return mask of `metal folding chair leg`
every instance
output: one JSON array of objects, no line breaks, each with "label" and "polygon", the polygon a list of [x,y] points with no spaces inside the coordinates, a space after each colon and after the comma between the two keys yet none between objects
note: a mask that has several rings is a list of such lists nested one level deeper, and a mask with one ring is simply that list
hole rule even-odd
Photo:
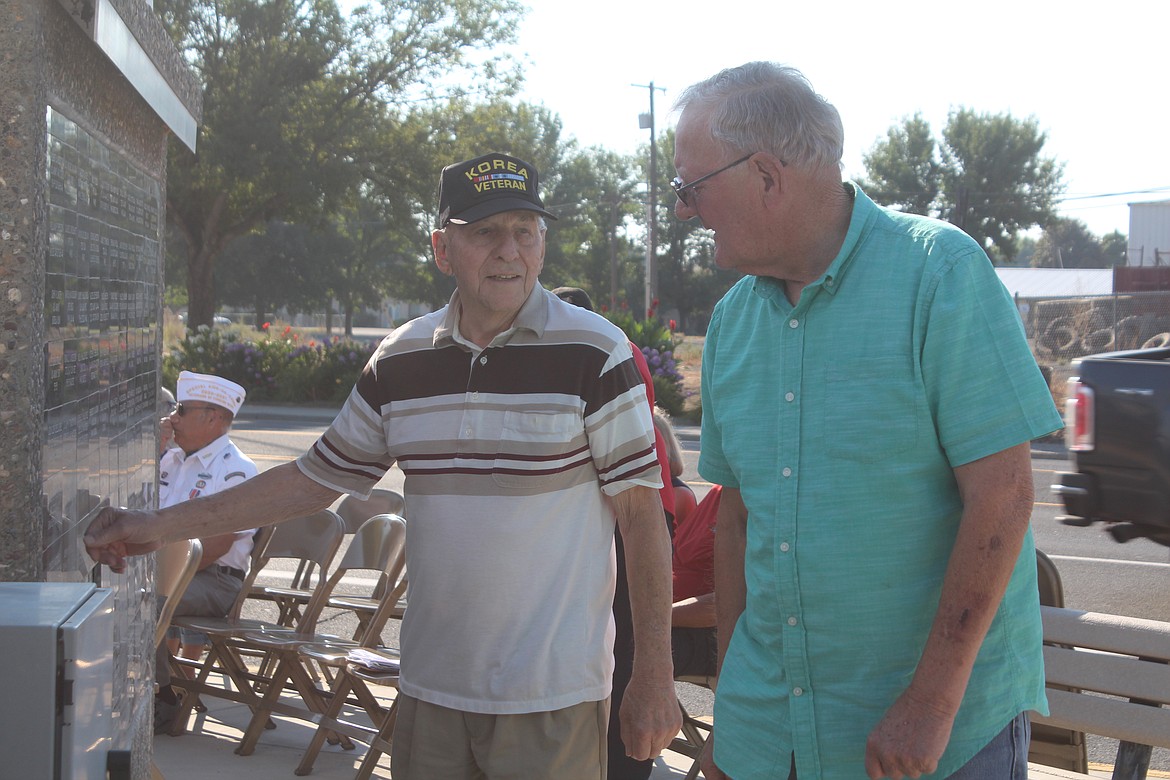
[{"label": "metal folding chair leg", "polygon": [[[694,780],[700,773],[701,769],[699,760],[707,739],[713,728],[712,724],[690,715],[680,700],[679,705],[683,719],[681,734],[673,740],[668,749],[686,756],[692,759],[692,764],[685,776],[686,780]],[[676,678],[676,681],[697,685],[714,691],[717,684],[716,677],[698,676],[684,676]]]}]

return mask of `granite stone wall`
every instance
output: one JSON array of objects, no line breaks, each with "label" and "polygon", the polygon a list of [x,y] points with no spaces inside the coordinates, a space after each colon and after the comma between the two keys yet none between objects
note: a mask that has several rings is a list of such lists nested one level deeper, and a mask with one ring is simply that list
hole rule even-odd
[{"label": "granite stone wall", "polygon": [[125,0],[0,0],[0,129],[0,486],[0,581],[93,581],[113,590],[116,605],[114,702],[115,748],[134,750],[135,776],[148,776],[154,615],[153,560],[137,560],[122,576],[93,565],[80,540],[93,514],[104,504],[147,507],[156,500],[156,400],[160,346],[166,156],[175,114],[199,120],[200,92],[147,1]]}]

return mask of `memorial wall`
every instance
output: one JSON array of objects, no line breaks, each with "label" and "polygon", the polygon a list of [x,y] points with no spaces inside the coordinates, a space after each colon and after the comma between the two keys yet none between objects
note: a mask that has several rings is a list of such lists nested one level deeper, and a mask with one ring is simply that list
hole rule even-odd
[{"label": "memorial wall", "polygon": [[122,575],[94,565],[83,550],[82,533],[101,505],[154,506],[156,486],[157,418],[167,139],[174,137],[191,153],[201,104],[200,90],[147,1],[135,0],[0,0],[0,156],[0,482],[0,581],[93,582],[113,590],[114,610],[113,747],[133,752],[134,777],[149,775],[154,617],[153,559],[136,559]]}]

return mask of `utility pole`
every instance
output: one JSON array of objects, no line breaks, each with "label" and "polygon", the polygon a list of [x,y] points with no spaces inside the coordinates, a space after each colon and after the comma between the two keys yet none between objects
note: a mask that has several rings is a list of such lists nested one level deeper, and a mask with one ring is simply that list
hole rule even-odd
[{"label": "utility pole", "polygon": [[665,93],[665,88],[655,86],[653,80],[647,85],[632,84],[631,86],[649,89],[649,113],[639,115],[639,128],[650,130],[650,162],[648,188],[649,197],[648,214],[648,237],[645,270],[645,288],[643,316],[648,316],[657,287],[657,278],[655,265],[657,229],[656,220],[657,196],[657,160],[654,99],[656,90]]}]

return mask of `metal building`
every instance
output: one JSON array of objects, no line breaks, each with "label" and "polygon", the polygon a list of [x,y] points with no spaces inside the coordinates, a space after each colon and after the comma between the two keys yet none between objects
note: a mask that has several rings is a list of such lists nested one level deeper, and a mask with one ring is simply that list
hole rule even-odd
[{"label": "metal building", "polygon": [[1128,266],[1170,266],[1170,200],[1134,203],[1128,204],[1130,211],[1127,259]]}]

